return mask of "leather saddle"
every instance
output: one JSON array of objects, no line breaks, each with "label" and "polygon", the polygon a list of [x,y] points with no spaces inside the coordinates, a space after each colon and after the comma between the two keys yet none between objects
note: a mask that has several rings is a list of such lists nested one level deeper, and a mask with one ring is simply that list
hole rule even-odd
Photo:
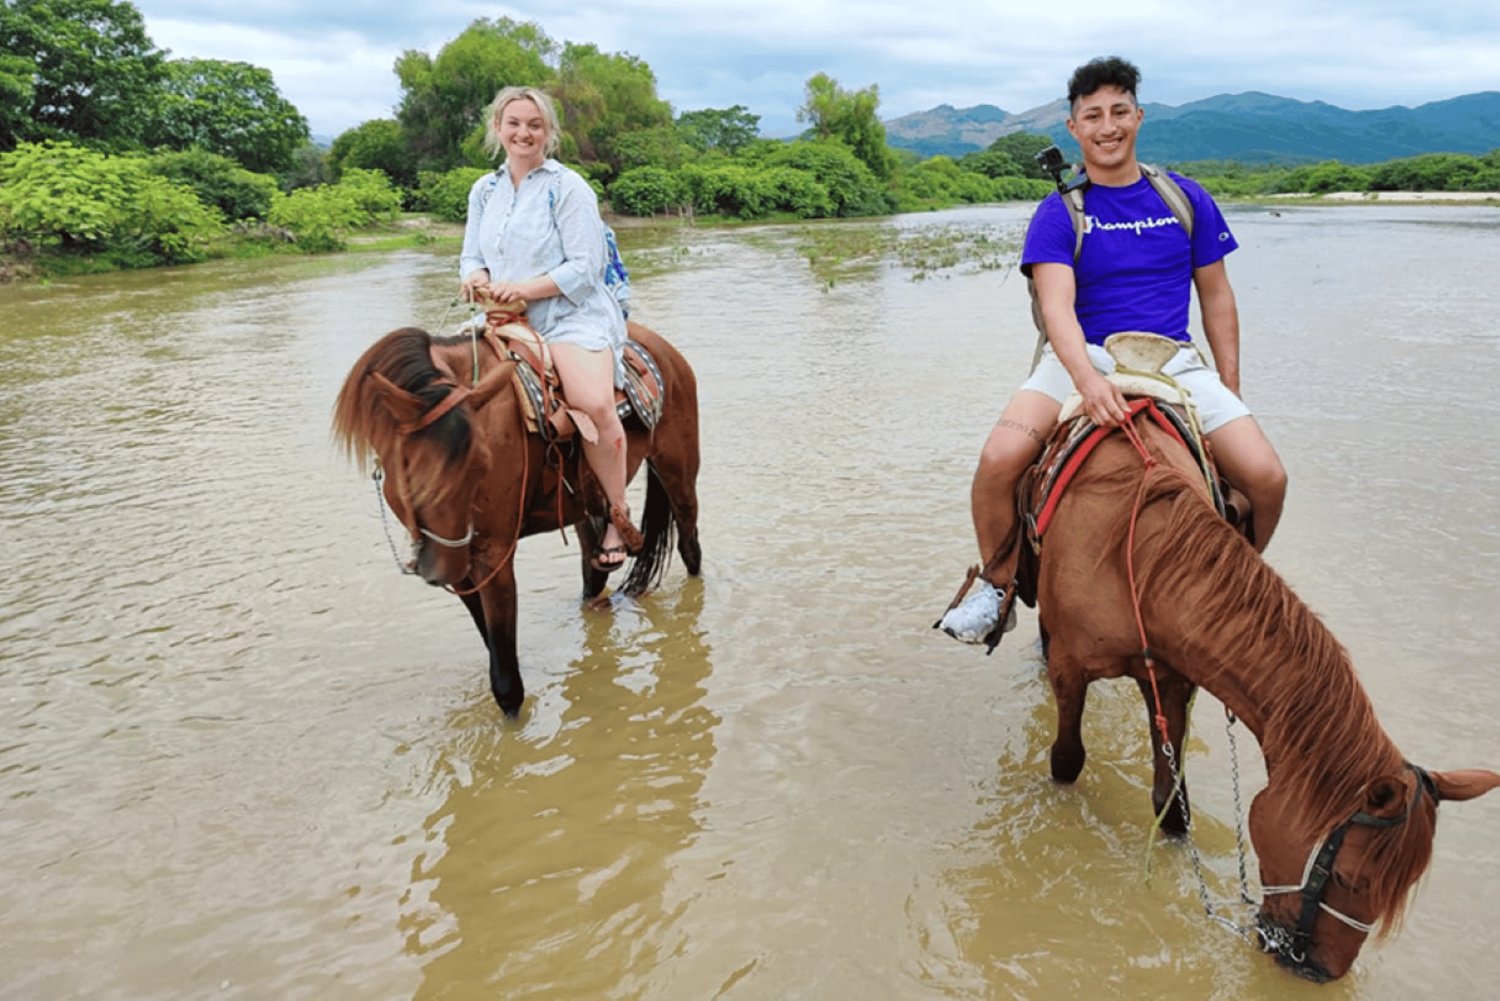
[{"label": "leather saddle", "polygon": [[[586,414],[567,405],[566,393],[553,364],[550,350],[542,336],[519,318],[509,322],[486,325],[486,336],[494,338],[501,353],[517,362],[514,379],[517,395],[528,430],[549,442],[569,441],[576,433],[589,441],[597,441],[597,430]],[[661,416],[664,400],[663,380],[657,363],[645,347],[636,341],[627,339],[624,349],[625,386],[615,390],[616,410],[622,421],[633,416],[649,431],[654,429]]]}]

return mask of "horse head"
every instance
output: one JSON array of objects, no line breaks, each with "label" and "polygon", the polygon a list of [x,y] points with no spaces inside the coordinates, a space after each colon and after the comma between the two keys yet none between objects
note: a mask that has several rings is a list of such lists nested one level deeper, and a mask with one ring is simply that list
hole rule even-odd
[{"label": "horse head", "polygon": [[432,350],[436,342],[423,330],[405,327],[382,337],[355,363],[340,392],[334,407],[334,434],[362,469],[374,460],[383,474],[382,490],[387,503],[409,532],[413,547],[410,567],[432,585],[454,585],[469,575],[471,547],[476,537],[474,501],[489,467],[489,451],[484,436],[475,432],[472,416],[494,397],[503,383],[497,370],[472,389],[466,388]]},{"label": "horse head", "polygon": [[1248,828],[1259,860],[1264,899],[1258,916],[1262,945],[1283,966],[1309,980],[1323,982],[1344,976],[1372,932],[1380,939],[1398,927],[1412,891],[1430,862],[1439,801],[1472,800],[1500,784],[1500,775],[1483,769],[1433,773],[1409,764],[1371,779],[1360,791],[1358,804],[1330,828],[1313,826],[1305,797],[1298,796],[1291,783],[1273,783],[1254,798]]}]

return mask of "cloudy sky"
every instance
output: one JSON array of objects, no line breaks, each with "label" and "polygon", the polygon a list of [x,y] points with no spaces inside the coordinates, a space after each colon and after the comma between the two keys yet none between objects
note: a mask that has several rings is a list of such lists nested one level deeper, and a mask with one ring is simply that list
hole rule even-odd
[{"label": "cloudy sky", "polygon": [[1255,90],[1359,110],[1417,104],[1500,87],[1500,4],[1493,0],[1295,0],[1101,3],[1096,0],[917,0],[560,0],[498,4],[451,0],[137,0],[153,42],[177,56],[245,61],[271,70],[281,91],[308,118],[314,134],[329,137],[370,118],[390,117],[401,94],[391,66],[398,53],[411,48],[434,54],[477,17],[536,21],[555,41],[592,42],[605,52],[626,52],[646,60],[656,75],[659,93],[678,112],[743,104],[759,116],[766,135],[791,135],[807,78],[822,70],[850,89],[879,84],[883,119],[946,104],[962,107],[983,103],[1021,112],[1063,96],[1070,69],[1094,55],[1121,53],[1142,67],[1142,99],[1174,105],[1223,93]]}]

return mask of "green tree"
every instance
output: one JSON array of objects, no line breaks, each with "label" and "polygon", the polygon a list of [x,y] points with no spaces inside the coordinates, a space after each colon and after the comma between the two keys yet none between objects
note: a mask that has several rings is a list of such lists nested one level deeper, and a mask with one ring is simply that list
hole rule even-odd
[{"label": "green tree", "polygon": [[678,206],[689,200],[689,192],[683,180],[670,170],[655,166],[641,166],[624,172],[609,188],[610,206],[616,211],[635,216],[649,216]]},{"label": "green tree", "polygon": [[403,188],[415,187],[417,174],[413,159],[406,146],[399,122],[388,119],[376,119],[367,121],[339,135],[332,143],[329,152],[330,164],[336,175],[348,168],[379,169]]},{"label": "green tree", "polygon": [[548,86],[554,75],[546,60],[556,53],[556,43],[534,22],[519,23],[506,18],[480,19],[443,47],[435,58],[416,50],[408,50],[396,59],[395,70],[403,92],[396,116],[414,159],[413,168],[443,171],[462,163],[464,140],[483,127],[482,112],[502,87],[509,85]]},{"label": "green tree", "polygon": [[157,152],[147,160],[147,169],[151,172],[192,189],[201,201],[218,209],[228,220],[264,219],[268,212],[278,185],[273,177],[248,171],[231,159],[199,148],[180,151]]},{"label": "green tree", "polygon": [[838,216],[878,215],[888,212],[893,208],[893,202],[888,188],[850,148],[838,141],[804,141],[770,144],[760,159],[760,166],[767,168],[786,167],[807,172],[827,191],[830,201],[830,214]]},{"label": "green tree", "polygon": [[[1039,152],[1055,144],[1054,140],[1046,134],[1020,131],[1006,134],[993,141],[983,153],[1003,154],[1009,157],[1021,170],[1021,176],[1040,179],[1051,179],[1037,161],[1036,156]],[[992,177],[1007,176],[980,170]]]},{"label": "green tree", "polygon": [[273,174],[291,167],[297,149],[309,140],[308,123],[295,107],[282,96],[269,70],[246,63],[206,59],[181,59],[167,62],[162,90],[153,100],[144,138],[149,145],[180,149],[198,147],[232,158],[251,171]]},{"label": "green tree", "polygon": [[611,141],[612,151],[621,173],[639,167],[649,166],[676,169],[692,157],[695,151],[683,139],[680,133],[669,124],[650,128],[628,131],[613,137]]},{"label": "green tree", "polygon": [[560,61],[555,95],[561,106],[564,129],[576,144],[577,159],[606,165],[604,181],[612,180],[627,164],[620,148],[623,137],[639,131],[666,128],[672,124],[671,106],[657,96],[655,75],[644,61],[630,54],[602,53],[594,44],[566,44]]},{"label": "green tree", "polygon": [[140,11],[122,0],[5,0],[0,6],[0,93],[6,103],[0,122],[0,148],[11,148],[24,139],[67,138],[95,141],[123,148],[137,144],[162,78],[163,53],[148,38]]},{"label": "green tree", "polygon": [[994,178],[1009,176],[1017,177],[1024,176],[1023,168],[1007,153],[986,149],[987,150],[966,154],[957,162],[963,170]]},{"label": "green tree", "polygon": [[48,247],[105,256],[124,266],[201,260],[210,244],[225,229],[218,211],[203,204],[191,189],[149,172],[143,159],[136,156],[113,156],[57,140],[40,143],[23,143],[0,157],[0,233]]},{"label": "green tree", "polygon": [[676,120],[676,125],[685,142],[692,148],[700,153],[718,150],[731,156],[758,138],[760,117],[750,112],[745,106],[737,104],[727,109],[706,109],[681,113]]},{"label": "green tree", "polygon": [[805,84],[806,102],[797,112],[797,120],[808,122],[813,136],[822,139],[836,139],[847,145],[875,176],[883,181],[891,180],[897,160],[888,147],[885,129],[878,116],[879,96],[876,84],[858,91],[847,91],[825,73],[817,73]]}]

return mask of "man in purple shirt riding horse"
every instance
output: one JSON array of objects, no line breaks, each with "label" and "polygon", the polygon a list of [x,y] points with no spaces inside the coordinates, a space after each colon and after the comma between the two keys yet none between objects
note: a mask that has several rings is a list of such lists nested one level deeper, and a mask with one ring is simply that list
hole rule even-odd
[{"label": "man in purple shirt riding horse", "polygon": [[[988,564],[1016,533],[1015,487],[1056,425],[1064,399],[1075,391],[1082,399],[1080,411],[1100,426],[1116,426],[1126,417],[1124,394],[1104,376],[1116,366],[1102,344],[1111,333],[1142,330],[1178,340],[1182,348],[1162,369],[1189,393],[1221,473],[1247,496],[1253,509],[1254,547],[1263,551],[1280,518],[1287,478],[1278,455],[1240,397],[1239,318],[1223,260],[1237,245],[1213,199],[1195,181],[1169,174],[1190,205],[1191,233],[1136,160],[1136,140],[1144,115],[1135,97],[1141,74],[1130,62],[1111,56],[1079,66],[1069,81],[1069,131],[1080,146],[1086,179],[1080,232],[1061,192],[1053,192],[1039,206],[1027,231],[1020,268],[1032,282],[1046,343],[1032,374],[1007,404],[983,449],[972,487],[972,512],[983,568],[977,589],[943,616],[941,627],[955,638],[972,643],[987,642],[1001,626],[998,617],[1009,581]],[[1192,288],[1197,287],[1203,330],[1218,370],[1207,366],[1187,330]]]}]

